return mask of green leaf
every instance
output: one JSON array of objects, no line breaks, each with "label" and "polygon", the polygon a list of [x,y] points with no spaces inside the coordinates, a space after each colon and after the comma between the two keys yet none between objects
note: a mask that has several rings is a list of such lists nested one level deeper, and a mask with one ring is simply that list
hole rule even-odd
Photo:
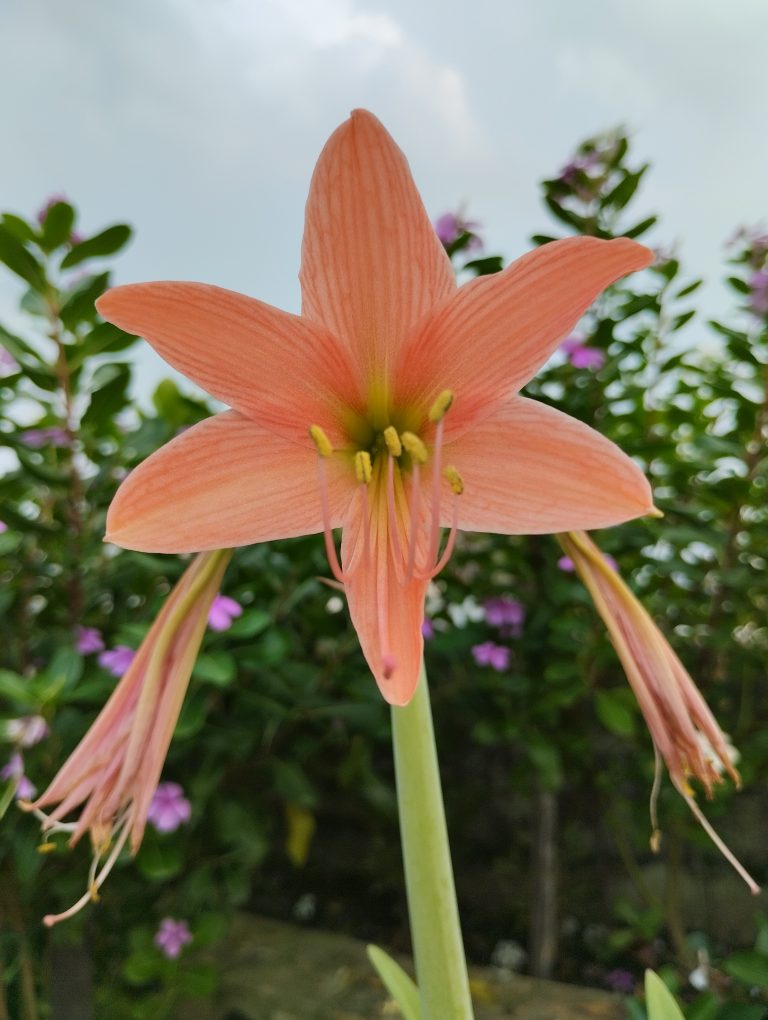
[{"label": "green leaf", "polygon": [[47,212],[42,226],[40,246],[46,251],[51,252],[69,240],[74,223],[75,215],[73,207],[68,202],[56,202]]},{"label": "green leaf", "polygon": [[628,203],[634,194],[644,173],[648,168],[647,164],[635,172],[625,172],[625,176],[609,194],[604,197],[602,204],[605,206],[611,205],[618,209],[624,208]]},{"label": "green leaf", "polygon": [[24,708],[37,707],[37,701],[30,687],[29,682],[17,674],[5,669],[0,669],[0,696],[6,698],[16,706]]},{"label": "green leaf", "polygon": [[228,686],[236,677],[236,661],[231,654],[221,651],[215,651],[200,655],[193,670],[193,675],[199,679],[223,687]]},{"label": "green leaf", "polygon": [[723,970],[732,977],[747,985],[768,988],[768,957],[753,950],[747,950],[734,953],[723,962]]},{"label": "green leaf", "polygon": [[106,370],[98,375],[99,381],[106,377],[107,381],[92,393],[90,403],[82,418],[82,424],[86,426],[103,426],[119,411],[124,407],[127,401],[126,393],[130,378],[130,367],[123,364],[101,366]]},{"label": "green leaf", "polygon": [[36,243],[38,239],[35,229],[27,221],[20,217],[10,213],[5,213],[2,217],[2,225],[16,238],[24,244],[31,242]]},{"label": "green leaf", "polygon": [[179,841],[160,836],[148,829],[141,846],[137,859],[137,864],[142,874],[147,878],[153,881],[166,881],[180,873],[184,864],[184,859]]},{"label": "green leaf", "polygon": [[[597,714],[600,720],[607,729],[616,734],[623,737],[630,737],[635,731],[635,717],[632,710],[630,692],[621,690],[597,691],[595,698],[595,705]],[[625,695],[629,695],[628,699]]]},{"label": "green leaf", "polygon": [[45,276],[41,266],[28,250],[24,246],[4,225],[0,225],[0,259],[9,269],[28,283],[38,292],[44,292],[46,288]]},{"label": "green leaf", "polygon": [[622,236],[630,238],[635,238],[640,236],[649,230],[656,222],[658,217],[654,215],[647,218],[641,221],[633,227],[625,231]]},{"label": "green leaf", "polygon": [[61,320],[68,329],[73,330],[81,322],[94,321],[98,314],[95,307],[95,302],[108,286],[109,278],[109,273],[104,273],[89,278],[82,282],[69,296],[60,310]]},{"label": "green leaf", "polygon": [[404,1020],[421,1020],[421,1011],[417,986],[403,968],[385,952],[375,945],[367,945],[367,952],[368,958],[384,984],[387,990],[399,1007]]},{"label": "green leaf", "polygon": [[648,1020],[684,1020],[684,1016],[671,993],[659,976],[649,969],[645,971],[645,988]]},{"label": "green leaf", "polygon": [[61,269],[70,268],[88,259],[110,256],[120,250],[130,238],[132,231],[128,225],[120,224],[109,228],[73,247],[62,260]]}]

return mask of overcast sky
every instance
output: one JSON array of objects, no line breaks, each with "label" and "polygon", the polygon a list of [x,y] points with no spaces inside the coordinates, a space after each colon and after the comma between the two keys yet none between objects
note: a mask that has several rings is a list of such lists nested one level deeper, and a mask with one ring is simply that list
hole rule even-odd
[{"label": "overcast sky", "polygon": [[[524,251],[529,233],[548,227],[536,181],[560,168],[581,138],[623,122],[632,131],[635,157],[654,163],[636,208],[663,216],[654,243],[678,242],[690,272],[718,278],[726,239],[739,224],[765,220],[768,152],[765,73],[768,14],[767,0],[581,0],[194,0],[0,0],[0,207],[31,215],[51,193],[64,192],[80,209],[86,231],[123,219],[135,225],[136,237],[116,267],[119,282],[165,278],[204,280],[244,291],[292,311],[298,310],[297,270],[306,190],[315,160],[327,136],[356,105],[375,111],[405,151],[432,216],[464,203],[471,216],[483,223],[489,249],[512,257]],[[705,293],[712,312],[724,298],[714,285]],[[7,311],[13,292],[1,281],[0,312]]]}]

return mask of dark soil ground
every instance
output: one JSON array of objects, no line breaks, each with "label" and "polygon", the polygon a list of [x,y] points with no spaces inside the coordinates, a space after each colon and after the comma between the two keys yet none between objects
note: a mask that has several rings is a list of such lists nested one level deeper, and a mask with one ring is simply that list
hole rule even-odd
[{"label": "dark soil ground", "polygon": [[[187,1004],[179,1015],[179,1020],[376,1020],[381,1017],[396,1020],[401,1016],[370,966],[363,943],[346,936],[296,926],[256,916],[240,914],[225,944],[217,948],[216,958],[221,974],[221,985],[215,1002]],[[605,992],[501,973],[489,968],[471,968],[471,980],[477,1020],[625,1020],[626,1013],[619,997]],[[411,971],[410,961],[402,957],[400,962]]]}]

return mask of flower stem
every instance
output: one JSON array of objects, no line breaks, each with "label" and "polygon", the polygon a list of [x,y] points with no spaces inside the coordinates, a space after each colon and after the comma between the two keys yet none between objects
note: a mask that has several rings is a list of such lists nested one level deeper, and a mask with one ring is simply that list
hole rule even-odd
[{"label": "flower stem", "polygon": [[412,938],[421,1008],[421,1020],[472,1020],[473,1015],[455,891],[435,743],[426,673],[423,666],[414,699],[406,706],[392,708],[393,739],[401,833]]}]

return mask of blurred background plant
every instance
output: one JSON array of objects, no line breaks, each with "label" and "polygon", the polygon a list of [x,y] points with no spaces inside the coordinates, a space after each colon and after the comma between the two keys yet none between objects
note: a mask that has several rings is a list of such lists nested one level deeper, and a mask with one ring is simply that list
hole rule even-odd
[{"label": "blurred background plant", "polygon": [[[0,541],[2,808],[8,813],[0,832],[0,1016],[37,1018],[76,996],[98,1016],[172,1018],[189,996],[214,996],[219,973],[209,957],[239,908],[340,930],[408,951],[387,711],[363,663],[339,594],[326,584],[322,542],[309,538],[239,550],[226,576],[153,807],[149,832],[135,861],[121,860],[94,907],[48,933],[39,919],[77,899],[88,871],[88,847],[69,851],[60,836],[42,843],[34,818],[16,814],[12,801],[47,783],[107,698],[184,564],[181,558],[123,552],[102,543],[105,510],[121,478],[169,437],[211,412],[202,398],[166,379],[148,394],[135,367],[136,339],[99,320],[93,302],[109,284],[109,267],[131,234],[123,224],[83,238],[71,203],[56,197],[31,222],[7,212],[0,222],[0,261],[21,283],[19,314],[11,329],[0,325],[0,426],[3,444]],[[429,596],[424,631],[467,947],[472,961],[634,993],[651,965],[690,1003],[689,1020],[757,1020],[768,1001],[768,937],[750,899],[668,786],[661,793],[662,852],[650,853],[647,802],[653,775],[652,747],[614,654],[574,570],[552,539],[466,535]],[[766,873],[761,825],[767,800],[768,711],[759,693],[768,647],[765,435],[768,424],[768,232],[742,228],[729,243],[728,281],[734,301],[726,321],[694,320],[697,287],[671,251],[660,252],[653,268],[614,287],[593,308],[526,392],[594,425],[644,464],[666,519],[635,522],[597,537],[672,641],[739,750],[746,791],[736,798],[727,790],[707,809],[758,879]],[[583,143],[560,173],[543,184],[544,200],[560,231],[643,238],[656,217],[631,215],[646,166],[632,163],[627,136],[619,131]],[[500,271],[504,260],[483,250],[481,227],[461,213],[440,216],[435,227],[462,278]],[[643,1016],[639,1000],[629,1000],[632,1018]]]}]

